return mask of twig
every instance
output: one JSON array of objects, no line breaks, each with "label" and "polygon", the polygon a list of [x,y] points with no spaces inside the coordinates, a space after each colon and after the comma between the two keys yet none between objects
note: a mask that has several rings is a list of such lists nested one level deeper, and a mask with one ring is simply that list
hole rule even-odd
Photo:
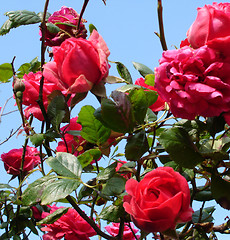
[{"label": "twig", "polygon": [[80,29],[80,25],[83,15],[88,4],[89,0],[84,0],[84,1],[80,14],[77,27],[77,34],[79,30]]},{"label": "twig", "polygon": [[[11,98],[14,98],[12,97],[11,97],[7,99],[4,105],[1,110],[0,117],[0,121],[1,123],[1,118],[3,115],[4,110],[8,102]],[[15,111],[16,111],[16,110],[15,109]]]},{"label": "twig", "polygon": [[162,1],[160,0],[158,0],[158,6],[157,10],[158,14],[158,19],[160,34],[160,40],[162,47],[162,49],[166,51],[167,50],[167,46],[165,38],[164,29],[163,22],[163,18],[162,11],[163,13]]},{"label": "twig", "polygon": [[17,133],[22,126],[19,126],[13,133],[13,128],[11,131],[9,136],[2,142],[0,144],[1,145],[8,141],[9,139]]}]

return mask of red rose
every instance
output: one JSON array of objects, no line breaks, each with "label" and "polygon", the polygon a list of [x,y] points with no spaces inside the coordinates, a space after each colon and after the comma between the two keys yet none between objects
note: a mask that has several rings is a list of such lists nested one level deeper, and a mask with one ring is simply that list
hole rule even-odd
[{"label": "red rose", "polygon": [[[20,173],[22,158],[23,148],[19,148],[21,149],[13,149],[11,150],[7,153],[3,153],[1,156],[1,158],[4,163],[5,170],[6,170],[8,174],[17,175],[21,174]],[[27,146],[26,149],[25,158],[23,168],[23,172],[26,173],[31,170],[35,168],[40,162],[39,152],[38,152],[36,148]]]},{"label": "red rose", "polygon": [[195,50],[187,46],[180,49],[167,51],[163,52],[162,58],[160,60],[160,65],[155,70],[156,74],[155,83],[155,87],[162,98],[169,103],[170,108],[175,117],[185,118],[192,120],[197,116],[210,117],[218,116],[223,112],[228,112],[230,109],[230,61],[226,59],[224,60],[220,58],[216,51],[206,46],[196,49]]},{"label": "red rose", "polygon": [[[40,82],[42,75],[40,71],[35,73],[31,72],[23,76],[23,81],[25,85],[25,89],[23,93],[23,104],[27,106],[29,106],[24,110],[25,112],[25,118],[29,118],[30,114],[33,114],[37,119],[41,121],[44,120],[41,110],[37,102],[39,98],[39,94]],[[43,102],[45,109],[47,109],[48,103],[48,95],[52,93],[52,91],[57,90],[62,90],[53,83],[51,83],[44,79],[43,92]]]},{"label": "red rose", "polygon": [[46,79],[50,82],[54,83],[66,93],[73,93],[86,92],[92,89],[93,85],[98,83],[106,77],[107,77],[109,68],[108,61],[109,51],[104,41],[95,29],[88,40],[80,38],[70,38],[66,40],[62,43],[60,47],[53,47],[54,61],[48,63],[44,65],[44,70],[43,74]]},{"label": "red rose", "polygon": [[124,170],[121,172],[119,172],[120,168],[126,163],[127,163],[127,161],[123,161],[119,159],[119,161],[117,163],[117,167],[115,168],[116,172],[117,172],[126,179],[130,179],[132,177],[132,173],[128,171],[124,171]]},{"label": "red rose", "polygon": [[[67,240],[90,240],[89,236],[90,237],[96,235],[96,233],[92,227],[80,216],[76,210],[69,208],[66,214],[62,215],[58,220],[51,224],[43,224],[46,226],[41,228],[42,231],[46,231],[47,233],[43,235],[43,239],[46,240],[50,240],[50,239],[54,240],[63,239],[63,237]],[[42,218],[46,217],[61,207],[57,207],[54,203],[51,207],[50,213],[44,212],[42,214]]]},{"label": "red rose", "polygon": [[[81,20],[80,27],[77,33],[77,28],[79,20],[79,15],[74,9],[63,6],[60,10],[53,13],[48,19],[47,23],[51,23],[57,26],[60,30],[58,33],[54,32],[50,32],[47,27],[45,33],[45,44],[48,46],[59,46],[62,42],[68,38],[73,37],[77,37],[86,38],[87,36],[87,31],[85,28],[84,24],[85,20]],[[40,34],[41,36],[41,31]]]},{"label": "red rose", "polygon": [[174,229],[177,223],[191,221],[193,211],[190,205],[190,193],[187,181],[184,177],[170,167],[160,167],[146,174],[144,178],[139,182],[133,179],[129,179],[126,183],[126,190],[128,195],[124,196],[123,203],[126,212],[130,214],[132,220],[137,227],[147,232],[162,232],[169,229]]},{"label": "red rose", "polygon": [[65,132],[64,138],[65,136],[65,142],[64,140],[59,142],[57,147],[56,150],[58,152],[67,152],[67,148],[68,148],[68,152],[73,154],[76,156],[77,156],[84,152],[82,144],[85,140],[80,136],[76,136],[69,134],[68,135],[68,131],[81,131],[82,127],[77,121],[78,117],[77,117],[70,119],[70,123],[60,129],[64,134]]},{"label": "red rose", "polygon": [[230,27],[229,29],[230,23],[230,3],[217,3],[215,2],[211,5],[206,5],[202,8],[198,8],[198,14],[196,19],[189,29],[187,33],[188,40],[193,48],[198,48],[202,46],[206,45],[220,51],[225,54],[230,54]]},{"label": "red rose", "polygon": [[[157,101],[153,104],[150,106],[149,107],[153,112],[157,112],[163,110],[165,107],[165,101],[159,96],[158,95]],[[135,81],[136,86],[137,85],[140,85],[141,86],[149,89],[154,91],[158,91],[152,86],[148,85],[145,83],[145,79],[144,78],[140,78]]]},{"label": "red rose", "polygon": [[[126,240],[135,240],[140,238],[140,235],[138,235],[134,236],[133,233],[135,234],[140,230],[136,229],[135,229],[133,224],[131,222],[130,225],[132,229],[132,230],[130,228],[128,223],[125,223],[124,226],[123,234],[123,238],[121,239]],[[112,236],[117,236],[119,232],[120,223],[112,223],[112,226],[105,226],[106,231]],[[131,231],[133,230],[133,232]]]}]

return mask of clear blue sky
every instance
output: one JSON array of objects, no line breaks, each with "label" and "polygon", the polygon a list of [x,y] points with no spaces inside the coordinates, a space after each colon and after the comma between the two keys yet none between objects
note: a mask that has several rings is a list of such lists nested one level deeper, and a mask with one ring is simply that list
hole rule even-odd
[{"label": "clear blue sky", "polygon": [[[132,65],[132,61],[143,63],[152,69],[158,65],[158,60],[161,56],[162,52],[161,46],[158,37],[153,33],[158,31],[157,12],[157,0],[107,0],[107,6],[104,6],[102,0],[90,0],[84,16],[87,21],[87,25],[93,23],[106,42],[111,52],[109,60],[114,61],[119,61],[125,64],[130,71],[134,80],[140,77],[138,73]],[[163,13],[166,39],[169,50],[175,46],[179,47],[180,41],[186,37],[186,31],[195,19],[197,13],[196,8],[204,6],[204,4],[210,4],[214,1],[196,0],[163,0]],[[7,35],[0,38],[0,64],[7,62],[11,62],[14,56],[16,56],[15,65],[17,69],[24,62],[29,62],[36,56],[40,57],[40,45],[38,24],[31,26],[23,26],[13,30]],[[10,0],[6,1],[2,1],[0,11],[0,26],[8,19],[3,14],[8,11],[15,10],[28,10],[38,12],[43,11],[45,0],[18,0]],[[8,136],[11,129],[15,129],[21,124],[18,113],[14,113],[3,117],[0,126],[0,143]],[[63,6],[71,7],[80,12],[83,0],[64,0],[54,1],[50,0],[49,11],[51,13],[58,10]],[[18,138],[14,137],[4,145],[0,146],[0,153],[9,151],[13,148],[20,148],[24,141],[24,137],[20,136]],[[0,84],[0,105],[2,107],[8,97],[12,96],[11,84]],[[83,105],[90,104],[96,107],[98,106],[97,100],[92,96],[88,96],[86,100],[83,101]],[[9,178],[0,162],[1,171],[0,182],[6,182]],[[222,211],[217,216],[217,223],[222,223],[223,219],[228,214]],[[13,109],[14,101],[10,100],[5,111],[7,112]],[[110,75],[118,75],[113,65],[110,71]],[[73,114],[77,114],[80,110],[80,106],[75,109]],[[229,239],[223,237],[219,239]]]}]

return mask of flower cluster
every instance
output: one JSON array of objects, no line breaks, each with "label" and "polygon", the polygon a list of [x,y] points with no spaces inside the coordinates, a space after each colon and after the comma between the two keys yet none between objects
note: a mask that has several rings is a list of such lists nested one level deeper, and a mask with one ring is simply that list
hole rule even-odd
[{"label": "flower cluster", "polygon": [[181,43],[181,49],[164,51],[162,57],[159,62],[161,64],[155,70],[156,73],[155,86],[160,96],[169,104],[171,112],[177,117],[189,119],[193,119],[197,116],[210,117],[218,116],[223,114],[227,123],[230,124],[229,118],[230,106],[230,52],[227,50],[230,49],[230,32],[229,28],[230,18],[230,3],[213,3],[213,5],[206,5],[202,8],[198,8],[198,14],[196,20],[189,29],[187,33],[187,39]]}]

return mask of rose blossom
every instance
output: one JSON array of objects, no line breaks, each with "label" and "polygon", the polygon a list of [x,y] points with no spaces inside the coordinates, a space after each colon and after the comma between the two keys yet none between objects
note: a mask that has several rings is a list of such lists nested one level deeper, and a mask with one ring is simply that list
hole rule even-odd
[{"label": "rose blossom", "polygon": [[[27,106],[29,106],[24,110],[25,112],[25,118],[29,118],[30,114],[33,114],[38,120],[42,121],[44,118],[42,114],[41,110],[37,102],[39,98],[40,81],[42,76],[42,74],[40,71],[35,73],[31,72],[23,76],[23,81],[25,85],[25,90],[23,93],[23,104]],[[45,109],[47,109],[48,103],[48,95],[52,93],[52,91],[57,90],[61,90],[53,83],[51,83],[44,79],[43,92],[43,102]]]},{"label": "rose blossom", "polygon": [[[157,112],[163,110],[165,107],[165,101],[159,96],[158,95],[157,101],[153,104],[150,106],[149,107],[153,112]],[[145,83],[145,79],[143,78],[138,78],[135,82],[136,85],[139,85],[146,88],[151,89],[149,90],[158,91],[155,88],[155,87],[148,85]]]},{"label": "rose blossom", "polygon": [[[79,15],[74,9],[63,6],[60,10],[53,13],[48,19],[47,23],[51,23],[56,25],[56,26],[60,28],[60,31],[58,33],[54,33],[50,32],[46,27],[45,36],[45,44],[48,46],[58,46],[66,39],[72,37],[77,37],[86,38],[87,36],[87,30],[86,30],[83,22],[86,22],[83,20],[81,20],[80,26],[78,31],[77,32],[77,28],[79,20]],[[41,31],[40,34],[41,36]]]},{"label": "rose blossom", "polygon": [[220,51],[225,54],[230,54],[230,27],[229,29],[230,23],[230,3],[217,3],[215,2],[211,5],[206,5],[202,8],[198,8],[198,13],[196,19],[189,29],[187,33],[188,40],[193,48],[198,48],[204,45],[208,45],[208,46]]},{"label": "rose blossom", "polygon": [[107,77],[109,68],[108,59],[107,59],[110,53],[106,44],[98,32],[94,30],[88,40],[80,38],[70,38],[66,40],[58,47],[53,47],[54,61],[48,63],[44,65],[44,70],[43,74],[46,79],[50,82],[54,83],[66,93],[73,93],[86,92],[92,89],[93,85],[98,83]]},{"label": "rose blossom", "polygon": [[[70,119],[70,123],[60,129],[63,132],[65,132],[65,135],[64,135],[66,143],[65,145],[65,143],[64,140],[60,141],[56,149],[57,152],[67,152],[67,149],[68,147],[68,152],[73,154],[76,156],[77,156],[84,152],[83,146],[82,145],[83,141],[86,141],[80,136],[74,136],[70,134],[66,133],[69,131],[81,131],[82,127],[77,121],[78,117],[73,117],[75,118]],[[67,148],[66,148],[66,144],[68,144],[67,145]]]},{"label": "rose blossom", "polygon": [[162,232],[169,229],[174,229],[177,223],[191,221],[193,211],[190,205],[190,193],[187,181],[184,177],[170,167],[158,167],[145,175],[143,179],[139,182],[133,179],[128,180],[125,187],[128,195],[124,196],[123,203],[126,212],[130,214],[132,220],[137,227],[147,232]]},{"label": "rose blossom", "polygon": [[[46,240],[55,240],[62,239],[63,237],[67,240],[89,240],[89,237],[96,235],[96,233],[92,227],[81,217],[75,209],[69,208],[66,214],[62,215],[58,220],[51,224],[44,224],[42,228],[41,229],[42,231],[46,231],[47,233],[43,235],[43,239]],[[46,217],[58,209],[63,207],[57,207],[54,203],[51,207],[50,213],[44,212],[42,214],[42,218]]]},{"label": "rose blossom", "polygon": [[[134,226],[131,222],[130,225],[132,229],[132,230],[130,228],[128,223],[125,223],[124,226],[123,234],[123,238],[121,239],[126,240],[132,240],[139,239],[140,237],[140,235],[136,235],[136,239],[135,236],[133,234],[134,231],[135,235],[139,230],[134,228]],[[112,226],[105,226],[106,231],[112,236],[117,236],[119,232],[120,223],[112,223]],[[133,230],[133,232],[132,231]]]},{"label": "rose blossom", "polygon": [[[1,156],[1,158],[4,163],[5,170],[6,170],[8,174],[14,175],[18,175],[20,174],[21,164],[22,160],[23,148],[19,148],[21,149],[13,149],[11,150],[7,153],[3,153]],[[39,152],[38,152],[36,148],[27,146],[26,149],[23,168],[23,173],[25,173],[25,174],[29,171],[35,168],[40,162]]]},{"label": "rose blossom", "polygon": [[155,83],[155,87],[162,98],[167,101],[174,116],[177,117],[189,119],[193,119],[197,116],[210,117],[218,116],[223,112],[228,112],[230,108],[230,61],[222,60],[216,52],[212,49],[204,46],[195,50],[187,46],[180,49],[165,51],[162,56],[159,62],[161,64],[155,70],[156,74]]}]

